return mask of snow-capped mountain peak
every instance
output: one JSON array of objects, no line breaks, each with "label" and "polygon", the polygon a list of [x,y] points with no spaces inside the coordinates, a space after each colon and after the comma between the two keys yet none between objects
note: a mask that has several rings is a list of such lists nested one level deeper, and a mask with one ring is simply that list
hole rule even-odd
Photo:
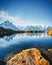
[{"label": "snow-capped mountain peak", "polygon": [[16,26],[11,23],[13,22],[5,21],[4,22],[0,24],[0,27],[3,27],[9,29],[15,30],[19,30]]}]

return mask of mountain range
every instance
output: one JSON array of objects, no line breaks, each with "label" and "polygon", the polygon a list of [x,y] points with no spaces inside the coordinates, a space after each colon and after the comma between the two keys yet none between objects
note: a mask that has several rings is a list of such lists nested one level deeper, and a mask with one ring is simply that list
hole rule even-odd
[{"label": "mountain range", "polygon": [[17,30],[44,30],[44,31],[49,29],[52,28],[52,26],[48,26],[42,25],[44,26],[40,25],[36,25],[36,26],[31,25],[24,27],[25,26],[20,26],[16,27],[12,22],[8,21],[4,21],[4,22],[0,24],[0,28],[1,27],[8,29],[11,29],[16,31]]}]

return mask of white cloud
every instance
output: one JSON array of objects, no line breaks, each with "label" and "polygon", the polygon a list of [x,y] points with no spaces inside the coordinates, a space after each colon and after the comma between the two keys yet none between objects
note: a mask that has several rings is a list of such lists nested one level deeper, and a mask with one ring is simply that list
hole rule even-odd
[{"label": "white cloud", "polygon": [[11,23],[11,20],[13,24],[17,26],[18,25],[29,25],[30,23],[30,21],[28,20],[24,20],[21,18],[14,16],[9,15],[8,13],[4,11],[0,11],[0,23],[5,22],[3,21],[9,20]]},{"label": "white cloud", "polygon": [[3,11],[0,11],[0,23],[6,20],[12,21],[16,26],[17,23],[20,19],[18,17],[10,16],[7,12]]}]

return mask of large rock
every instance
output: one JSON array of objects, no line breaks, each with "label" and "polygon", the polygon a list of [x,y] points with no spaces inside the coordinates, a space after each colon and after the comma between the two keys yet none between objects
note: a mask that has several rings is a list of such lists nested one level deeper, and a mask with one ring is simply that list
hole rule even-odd
[{"label": "large rock", "polygon": [[31,49],[24,50],[20,53],[15,55],[14,57],[9,60],[8,60],[6,64],[9,65],[50,65],[48,61],[43,57],[42,58],[41,54],[39,50],[35,48],[31,48]]}]

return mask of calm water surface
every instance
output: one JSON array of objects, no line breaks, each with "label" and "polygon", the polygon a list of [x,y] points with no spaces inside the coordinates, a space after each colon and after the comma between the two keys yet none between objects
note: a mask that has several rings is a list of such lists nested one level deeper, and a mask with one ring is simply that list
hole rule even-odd
[{"label": "calm water surface", "polygon": [[10,36],[6,36],[2,38],[0,38],[0,59],[4,58],[7,54],[18,48],[21,49],[21,48],[23,49],[35,47],[39,48],[37,47],[43,48],[47,48],[45,49],[52,48],[52,37],[47,35],[46,33],[34,33],[28,34],[22,33],[24,34],[15,34]]}]

